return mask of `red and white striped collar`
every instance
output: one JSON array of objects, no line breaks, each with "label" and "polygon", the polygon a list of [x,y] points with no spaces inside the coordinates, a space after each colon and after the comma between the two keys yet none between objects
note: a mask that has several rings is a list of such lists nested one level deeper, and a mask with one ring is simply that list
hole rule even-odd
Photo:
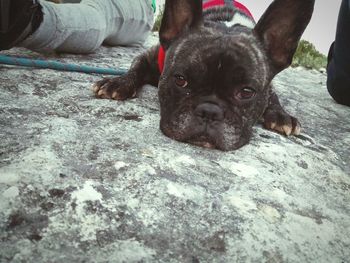
[{"label": "red and white striped collar", "polygon": [[[225,0],[210,0],[203,3],[203,10],[205,10],[209,8],[218,6],[222,6],[226,5]],[[250,12],[247,7],[246,7],[238,1],[232,0],[234,7],[245,14],[249,17],[253,19],[253,15]]]}]

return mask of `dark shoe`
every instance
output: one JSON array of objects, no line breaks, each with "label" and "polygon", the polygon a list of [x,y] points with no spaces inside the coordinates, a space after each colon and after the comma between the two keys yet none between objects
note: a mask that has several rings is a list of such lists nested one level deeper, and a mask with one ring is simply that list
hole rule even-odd
[{"label": "dark shoe", "polygon": [[38,0],[0,0],[0,50],[4,50],[12,48],[34,32],[39,26],[43,19],[43,14],[40,6]]}]

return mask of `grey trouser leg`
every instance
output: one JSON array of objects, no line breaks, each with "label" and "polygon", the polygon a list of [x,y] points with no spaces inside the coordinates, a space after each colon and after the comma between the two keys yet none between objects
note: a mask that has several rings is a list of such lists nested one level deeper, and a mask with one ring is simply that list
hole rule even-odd
[{"label": "grey trouser leg", "polygon": [[94,51],[104,42],[109,45],[141,45],[147,37],[153,25],[153,11],[151,5],[151,0],[83,0],[78,4],[55,4],[45,1],[40,1],[44,15],[43,21],[39,28],[19,45],[36,51],[53,51],[73,53],[90,53]]}]

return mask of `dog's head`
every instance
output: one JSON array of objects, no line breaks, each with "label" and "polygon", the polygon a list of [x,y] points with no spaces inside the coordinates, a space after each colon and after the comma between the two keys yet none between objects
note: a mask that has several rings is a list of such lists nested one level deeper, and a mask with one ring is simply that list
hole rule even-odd
[{"label": "dog's head", "polygon": [[160,126],[163,133],[173,139],[206,147],[228,150],[236,149],[246,144],[251,136],[252,127],[262,115],[268,103],[270,82],[276,74],[290,65],[301,36],[309,21],[313,10],[314,0],[275,0],[268,9],[253,29],[238,25],[228,28],[221,25],[208,26],[202,14],[202,0],[167,0],[160,31],[160,42],[166,53],[164,69],[159,82],[159,95],[161,110],[161,121]]}]

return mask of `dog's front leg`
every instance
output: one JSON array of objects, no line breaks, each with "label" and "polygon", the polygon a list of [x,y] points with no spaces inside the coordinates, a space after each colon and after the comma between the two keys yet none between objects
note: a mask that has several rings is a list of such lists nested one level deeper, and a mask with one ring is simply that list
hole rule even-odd
[{"label": "dog's front leg", "polygon": [[263,115],[263,122],[265,129],[269,129],[288,136],[291,135],[299,135],[301,130],[301,126],[298,120],[294,117],[290,115],[284,110],[279,101],[277,94],[272,90],[269,99],[268,105]]},{"label": "dog's front leg", "polygon": [[128,72],[124,75],[117,77],[113,78],[109,78],[103,79],[97,82],[93,86],[93,91],[96,97],[101,98],[120,100],[124,100],[135,97],[138,91],[142,86],[146,84],[150,84],[156,86],[158,85],[159,78],[160,74],[158,68],[157,56],[158,56],[159,45],[153,47],[144,53],[136,57],[133,62]]}]

